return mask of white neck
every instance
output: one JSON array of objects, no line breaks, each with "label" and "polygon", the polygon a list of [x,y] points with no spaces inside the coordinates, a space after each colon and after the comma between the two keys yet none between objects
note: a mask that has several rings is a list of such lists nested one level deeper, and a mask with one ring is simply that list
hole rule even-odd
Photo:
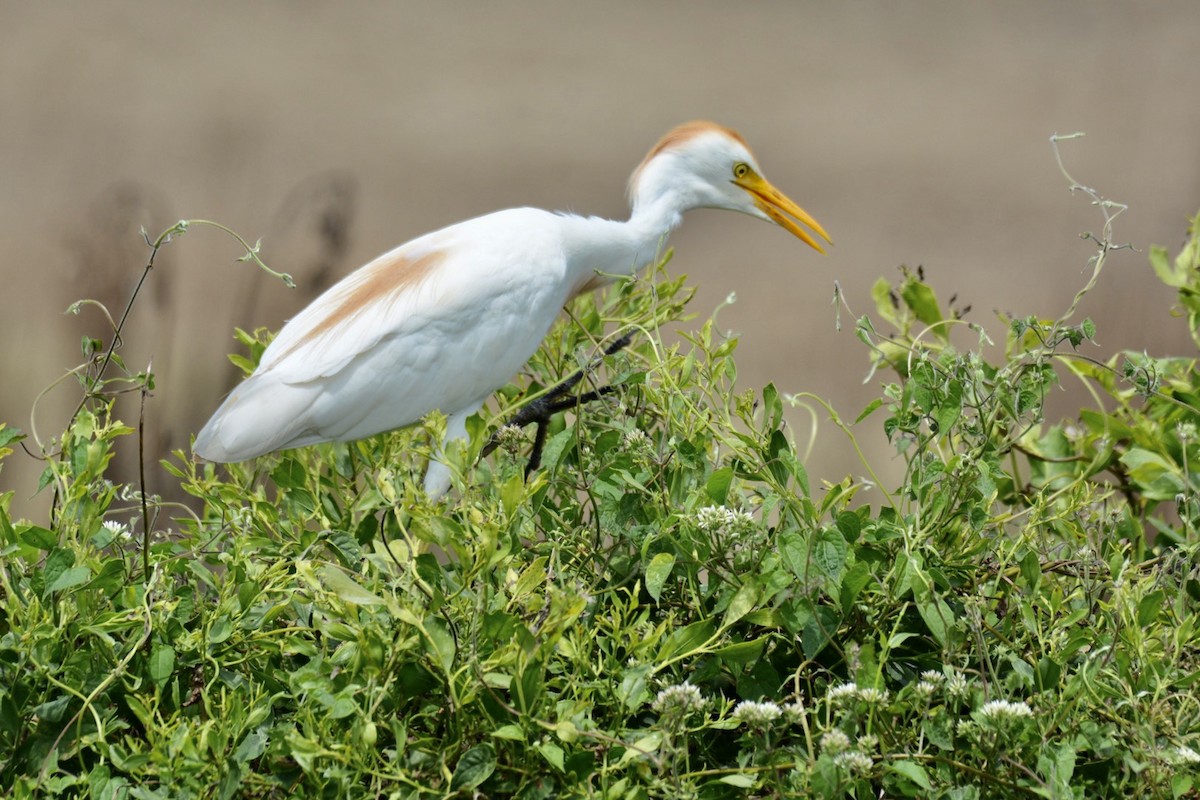
[{"label": "white neck", "polygon": [[568,269],[575,277],[576,292],[591,290],[611,282],[615,277],[635,274],[659,259],[664,254],[668,235],[682,222],[682,210],[670,195],[662,195],[647,203],[635,203],[630,219],[624,222],[591,217],[573,217],[565,219],[564,223],[570,226],[570,235],[575,246],[569,249]]}]

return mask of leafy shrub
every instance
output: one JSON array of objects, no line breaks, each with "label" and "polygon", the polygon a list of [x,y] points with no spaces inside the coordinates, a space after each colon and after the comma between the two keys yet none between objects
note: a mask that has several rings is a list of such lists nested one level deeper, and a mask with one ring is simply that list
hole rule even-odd
[{"label": "leafy shrub", "polygon": [[[115,447],[136,444],[137,429],[111,416],[114,391],[149,389],[150,374],[106,377],[103,345],[85,341],[84,404],[51,448],[43,484],[56,498],[46,525],[9,518],[10,493],[0,496],[0,782],[11,796],[190,797],[804,797],[1195,796],[1200,744],[1200,574],[1196,566],[1198,377],[1193,360],[1126,354],[1101,364],[1074,351],[1095,333],[1088,321],[1012,319],[1003,360],[984,359],[985,332],[945,312],[919,273],[875,287],[876,313],[855,325],[885,381],[857,422],[877,419],[907,466],[900,487],[848,478],[813,486],[783,423],[787,404],[818,399],[734,390],[736,340],[720,336],[711,319],[669,346],[654,331],[682,316],[691,291],[660,272],[577,301],[517,382],[498,393],[498,413],[474,420],[470,445],[452,454],[456,487],[449,500],[429,504],[417,487],[441,420],[357,443],[306,448],[224,468],[197,464],[180,451],[162,465],[195,502],[175,505],[104,477]],[[583,365],[618,331],[639,330],[635,343],[590,372],[585,384],[614,383],[620,390],[552,424],[540,469],[524,479],[528,433],[504,428],[495,456],[478,460],[497,418]],[[1158,249],[1151,256],[1197,333],[1200,262],[1194,221],[1191,240],[1173,263]],[[1045,392],[1065,375],[1085,382],[1096,402],[1075,420],[1050,426],[1041,418]],[[266,343],[260,332],[240,335],[247,352],[234,361],[250,370]],[[980,346],[955,347],[953,330],[970,330]],[[851,447],[859,432],[827,408]],[[21,437],[0,425],[0,457]],[[1092,283],[1112,247],[1106,225]]]}]

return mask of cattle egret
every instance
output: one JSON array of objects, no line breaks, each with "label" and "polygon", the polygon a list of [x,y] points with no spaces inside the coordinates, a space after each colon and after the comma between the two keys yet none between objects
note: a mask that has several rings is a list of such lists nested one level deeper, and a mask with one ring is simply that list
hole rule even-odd
[{"label": "cattle egret", "polygon": [[669,233],[680,224],[683,213],[696,208],[729,209],[775,223],[823,253],[821,245],[796,219],[829,243],[831,239],[810,215],[766,181],[744,139],[733,130],[700,120],[673,128],[653,147],[629,180],[630,219],[623,222],[527,208],[499,211],[426,234],[376,258],[330,288],[286,324],[264,352],[256,370],[228,396],[194,440],[194,454],[213,462],[240,462],[275,451],[326,442],[355,440],[416,423],[435,408],[446,415],[446,438],[427,469],[423,488],[431,498],[443,495],[450,487],[450,472],[444,461],[446,441],[466,438],[466,420],[534,354],[564,304],[580,294],[639,271],[656,260]]}]

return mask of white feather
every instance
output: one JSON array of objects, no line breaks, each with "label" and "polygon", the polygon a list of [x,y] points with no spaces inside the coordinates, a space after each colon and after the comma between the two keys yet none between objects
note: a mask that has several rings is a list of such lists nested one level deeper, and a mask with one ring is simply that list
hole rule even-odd
[{"label": "white feather", "polygon": [[[780,222],[773,207],[814,222],[754,172],[749,186],[739,170],[757,166],[739,135],[711,123],[689,123],[666,134],[634,174],[630,184],[633,214],[627,223],[565,215],[527,208],[496,212],[425,235],[377,258],[329,289],[285,326],[264,353],[255,372],[229,395],[197,436],[193,451],[202,458],[220,462],[240,461],[277,450],[323,442],[353,440],[412,424],[436,408],[448,416],[447,439],[463,438],[466,418],[520,369],[538,347],[564,303],[577,293],[605,283],[605,275],[634,274],[653,260],[685,211],[696,207],[725,208]],[[438,496],[449,486],[449,469],[435,460],[426,477],[426,492]]]}]

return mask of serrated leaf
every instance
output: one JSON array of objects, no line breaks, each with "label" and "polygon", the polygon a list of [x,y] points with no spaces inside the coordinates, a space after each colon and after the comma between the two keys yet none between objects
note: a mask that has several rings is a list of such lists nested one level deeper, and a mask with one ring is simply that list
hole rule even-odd
[{"label": "serrated leaf", "polygon": [[813,545],[812,560],[820,572],[834,582],[840,582],[847,555],[847,544],[845,539],[839,531],[830,529],[823,529],[817,533]]}]

